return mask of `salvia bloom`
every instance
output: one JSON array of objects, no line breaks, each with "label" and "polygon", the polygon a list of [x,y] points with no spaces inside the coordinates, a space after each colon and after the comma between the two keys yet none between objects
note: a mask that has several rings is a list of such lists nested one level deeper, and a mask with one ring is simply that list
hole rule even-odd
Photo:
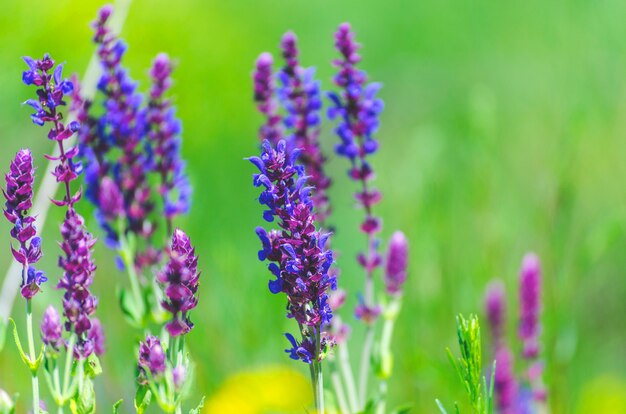
[{"label": "salvia bloom", "polygon": [[36,234],[36,229],[34,225],[35,218],[27,214],[32,206],[34,174],[32,155],[29,149],[22,149],[15,156],[10,165],[9,172],[5,175],[6,187],[3,191],[6,200],[4,212],[5,217],[14,225],[9,234],[20,244],[18,248],[11,246],[13,257],[24,266],[21,285],[21,293],[24,298],[31,299],[40,289],[40,284],[48,280],[42,272],[29,265],[38,262],[42,255],[41,246],[41,240]]},{"label": "salvia bloom", "polygon": [[65,329],[69,332],[73,332],[77,337],[77,346],[75,350],[80,357],[88,357],[94,350],[94,341],[88,335],[92,325],[90,318],[96,310],[97,300],[91,293],[89,289],[93,281],[93,274],[96,268],[92,258],[92,248],[96,241],[84,227],[84,220],[72,207],[66,213],[66,217],[61,226],[62,241],[61,246],[64,256],[59,257],[59,265],[64,271],[63,275],[58,284],[58,288],[64,289],[63,305],[65,320]]},{"label": "salvia bloom", "polygon": [[148,335],[145,340],[140,343],[138,366],[140,372],[139,377],[139,382],[143,384],[147,383],[147,375],[148,371],[152,376],[157,376],[164,373],[166,369],[166,357],[160,341],[156,336]]},{"label": "salvia bloom", "polygon": [[44,313],[40,327],[42,342],[55,351],[58,351],[63,346],[62,333],[62,326],[59,314],[55,308],[50,304]]},{"label": "salvia bloom", "polygon": [[91,327],[88,333],[88,339],[92,342],[94,347],[94,351],[97,356],[100,356],[104,354],[106,350],[105,345],[105,337],[104,330],[100,321],[98,318],[93,318],[91,322]]},{"label": "salvia bloom", "polygon": [[494,392],[496,396],[496,402],[499,414],[518,414],[517,406],[518,390],[518,385],[514,375],[513,356],[509,349],[505,346],[501,346],[495,353],[496,367],[494,378]]},{"label": "salvia bloom", "polygon": [[169,259],[163,270],[157,276],[157,280],[163,285],[166,298],[162,303],[163,308],[172,314],[173,318],[166,326],[169,334],[174,337],[186,334],[193,328],[193,324],[189,318],[188,312],[197,306],[197,294],[200,273],[197,268],[198,258],[188,236],[181,229],[175,229],[169,250]]},{"label": "salvia bloom", "polygon": [[496,349],[504,342],[504,334],[506,322],[506,311],[505,290],[504,285],[500,279],[492,282],[488,285],[485,297],[485,309],[494,347]]},{"label": "salvia bloom", "polygon": [[291,334],[286,335],[293,347],[287,351],[292,358],[308,363],[320,361],[331,344],[321,329],[331,321],[332,312],[328,302],[328,289],[336,289],[336,278],[329,270],[333,262],[333,252],[325,248],[330,234],[317,231],[315,227],[312,201],[309,196],[310,188],[306,186],[306,178],[303,166],[295,164],[299,151],[288,152],[286,142],[281,140],[275,148],[266,140],[260,157],[253,157],[249,159],[260,171],[253,176],[253,185],[264,188],[258,201],[267,208],[263,215],[265,221],[272,222],[277,219],[280,230],[267,231],[261,227],[257,227],[256,232],[262,243],[258,256],[261,261],[267,260],[271,262],[268,267],[275,278],[269,282],[269,290],[275,294],[282,292],[286,294],[288,299],[287,316],[295,319],[302,328],[303,339],[301,343],[297,343]]},{"label": "salvia bloom", "polygon": [[[154,225],[148,217],[154,207],[148,177],[154,161],[146,139],[147,133],[146,112],[141,108],[142,96],[136,91],[137,86],[120,63],[126,49],[124,43],[113,34],[106,25],[113,9],[109,6],[104,6],[100,11],[97,19],[93,24],[98,55],[103,72],[98,83],[98,89],[104,96],[104,112],[102,116],[88,121],[86,125],[92,127],[81,129],[79,137],[83,157],[87,164],[86,169],[87,197],[98,207],[97,216],[101,225],[107,233],[109,244],[115,245],[119,237],[116,224],[110,221],[110,212],[100,203],[107,198],[99,194],[112,189],[102,189],[100,185],[108,175],[115,183],[123,199],[126,227],[129,231],[144,237],[149,237],[154,230]],[[84,102],[83,107],[92,105]],[[111,153],[114,148],[119,152]]]},{"label": "salvia bloom", "polygon": [[159,54],[154,61],[150,73],[152,80],[147,112],[148,134],[154,156],[154,167],[160,177],[161,183],[159,192],[163,199],[165,216],[170,220],[174,217],[188,212],[190,205],[191,187],[185,171],[185,164],[180,155],[181,140],[180,136],[181,128],[181,123],[175,116],[175,112],[170,100],[165,97],[172,83],[171,77],[172,69],[172,63],[167,54]]},{"label": "salvia bloom", "polygon": [[274,86],[272,66],[273,64],[273,57],[268,53],[262,53],[256,61],[256,67],[253,74],[254,88],[254,99],[257,105],[258,111],[266,118],[265,123],[259,128],[259,137],[261,141],[268,140],[275,145],[282,139],[282,131],[280,127],[281,117],[277,111],[278,107],[274,97]]},{"label": "salvia bloom", "polygon": [[518,333],[523,343],[523,354],[525,358],[532,359],[538,357],[539,348],[538,339],[540,331],[539,321],[540,305],[541,273],[539,258],[534,254],[530,253],[524,257],[520,277],[520,323]]},{"label": "salvia bloom", "polygon": [[61,206],[74,204],[80,197],[80,193],[70,196],[70,182],[76,179],[81,170],[81,164],[72,162],[78,153],[78,147],[66,148],[62,144],[81,128],[78,122],[73,121],[66,125],[62,122],[63,116],[59,108],[66,105],[64,97],[73,93],[73,85],[71,81],[62,78],[63,64],[54,66],[55,62],[47,53],[41,60],[35,60],[29,57],[23,57],[29,69],[23,72],[23,82],[27,85],[34,85],[38,87],[37,91],[38,99],[30,99],[25,102],[36,111],[30,116],[34,124],[41,126],[47,123],[51,124],[51,128],[48,134],[48,138],[58,142],[60,150],[60,157],[45,156],[49,159],[60,161],[53,172],[57,182],[64,183],[66,194],[63,200],[53,200],[54,203]]},{"label": "salvia bloom", "polygon": [[396,231],[392,236],[389,243],[386,261],[385,272],[385,283],[388,294],[398,294],[402,292],[402,287],[406,280],[406,276],[408,260],[408,242],[404,234],[400,231]]},{"label": "salvia bloom", "polygon": [[299,63],[296,37],[293,32],[288,32],[282,37],[281,48],[285,64],[278,74],[279,84],[277,94],[287,114],[283,120],[286,129],[292,133],[286,137],[289,146],[302,150],[298,161],[304,165],[306,171],[309,176],[308,182],[313,188],[312,197],[315,208],[316,220],[323,224],[330,214],[330,207],[327,192],[332,180],[324,173],[324,164],[326,160],[321,150],[318,136],[320,131],[320,111],[322,107],[322,102],[320,90],[320,82],[314,79],[315,68],[302,68]]}]

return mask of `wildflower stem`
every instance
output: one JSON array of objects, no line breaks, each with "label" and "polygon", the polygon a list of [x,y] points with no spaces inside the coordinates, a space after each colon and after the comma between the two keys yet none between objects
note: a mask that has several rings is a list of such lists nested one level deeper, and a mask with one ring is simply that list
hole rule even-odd
[{"label": "wildflower stem", "polygon": [[359,400],[361,411],[365,408],[370,367],[371,356],[374,339],[374,330],[372,325],[367,325],[366,334],[361,357],[361,361],[359,383]]},{"label": "wildflower stem", "polygon": [[354,376],[350,362],[347,345],[343,344],[338,344],[337,347],[338,361],[340,370],[346,385],[348,402],[349,402],[350,412],[357,412],[357,408],[358,404],[357,399],[357,394]]},{"label": "wildflower stem", "polygon": [[331,379],[337,400],[338,405],[341,413],[347,413],[351,412],[348,407],[344,388],[342,382],[340,374],[335,363],[332,367]]},{"label": "wildflower stem", "polygon": [[[26,302],[27,330],[27,334],[29,353],[31,361],[34,362],[38,359],[35,351],[33,330],[32,313],[32,301],[28,298]],[[39,383],[38,378],[37,371],[36,369],[32,371],[32,381],[33,403],[33,413],[39,413],[40,409],[39,400]],[[22,271],[25,272],[25,267]]]},{"label": "wildflower stem", "polygon": [[313,362],[311,365],[311,369],[313,385],[314,390],[315,394],[315,405],[316,409],[319,414],[325,414],[324,399],[324,388],[323,381],[322,362]]},{"label": "wildflower stem", "polygon": [[62,402],[61,407],[65,404],[66,399],[68,398],[67,394],[70,387],[70,380],[71,370],[73,358],[74,347],[76,343],[76,335],[72,334],[68,342],[66,353],[65,369],[64,370],[63,383]]}]

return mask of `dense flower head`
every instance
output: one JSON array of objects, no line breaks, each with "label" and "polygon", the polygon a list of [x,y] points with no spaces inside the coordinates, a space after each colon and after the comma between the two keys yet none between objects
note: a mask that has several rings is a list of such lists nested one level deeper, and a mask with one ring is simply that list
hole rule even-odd
[{"label": "dense flower head", "polygon": [[393,294],[401,293],[402,287],[406,280],[406,276],[408,261],[408,242],[405,235],[400,231],[396,231],[392,236],[390,240],[386,259],[385,274],[385,284],[388,293]]},{"label": "dense flower head", "polygon": [[515,377],[513,356],[511,352],[505,345],[497,349],[495,356],[496,364],[494,379],[494,392],[496,396],[496,405],[500,414],[518,414],[517,406],[518,390],[518,385]]},{"label": "dense flower head", "polygon": [[488,285],[485,297],[485,309],[494,347],[498,348],[504,340],[504,334],[506,322],[506,305],[505,288],[503,282],[499,280],[495,280]]},{"label": "dense flower head", "polygon": [[321,150],[319,141],[320,123],[321,119],[319,113],[322,107],[322,101],[320,89],[320,82],[314,79],[315,68],[304,68],[300,65],[298,57],[297,39],[293,32],[287,32],[283,37],[281,43],[282,53],[285,63],[278,73],[279,86],[276,92],[282,105],[285,109],[286,115],[283,120],[285,131],[289,133],[286,137],[289,146],[300,149],[301,153],[298,161],[302,164],[309,175],[308,183],[313,187],[312,197],[315,208],[316,218],[320,223],[324,223],[330,213],[327,191],[331,183],[330,178],[325,174],[324,165],[326,159]]},{"label": "dense flower head", "polygon": [[[264,219],[269,222],[276,220],[280,230],[272,230],[268,233],[263,227],[257,227],[256,232],[263,246],[258,255],[261,261],[269,260],[268,268],[275,278],[269,282],[269,288],[272,293],[285,293],[288,299],[287,316],[295,319],[302,326],[303,342],[312,341],[316,343],[324,338],[322,328],[331,321],[332,312],[328,302],[328,289],[336,289],[336,277],[329,270],[334,260],[332,251],[325,248],[330,234],[316,230],[313,211],[313,203],[309,196],[310,188],[306,186],[306,177],[303,166],[295,164],[299,150],[288,151],[285,141],[280,141],[275,148],[266,140],[260,157],[253,157],[249,159],[260,171],[253,176],[253,185],[264,188],[258,201],[267,208],[263,215]],[[314,354],[314,359],[321,360],[321,354]],[[302,357],[303,362],[309,359]]]},{"label": "dense flower head", "polygon": [[77,345],[76,352],[82,357],[88,357],[94,350],[94,344],[88,334],[93,325],[90,318],[96,310],[97,300],[91,293],[89,289],[93,281],[94,272],[96,267],[92,258],[92,250],[95,240],[87,231],[84,226],[84,219],[72,207],[67,211],[65,219],[61,226],[62,241],[60,245],[64,255],[59,258],[59,266],[63,269],[64,273],[58,284],[58,288],[64,289],[63,304],[65,320],[65,329],[76,334],[77,338]]},{"label": "dense flower head", "polygon": [[189,311],[196,307],[198,299],[197,294],[200,273],[197,267],[198,258],[188,236],[181,229],[176,229],[172,237],[171,245],[168,252],[169,259],[163,270],[157,276],[157,280],[164,286],[165,298],[161,305],[172,314],[173,319],[165,326],[172,337],[186,334],[193,328],[193,324],[189,318]]},{"label": "dense flower head", "polygon": [[171,75],[173,68],[172,62],[167,54],[161,53],[155,59],[149,74],[152,79],[152,87],[150,91],[147,113],[148,134],[154,157],[154,167],[161,179],[159,192],[163,200],[165,216],[170,219],[178,215],[187,213],[190,207],[191,187],[185,171],[185,164],[181,157],[180,151],[181,145],[181,122],[177,119],[170,99],[165,98],[172,84]]},{"label": "dense flower head", "polygon": [[148,381],[147,374],[154,376],[162,375],[166,369],[166,357],[160,341],[157,336],[148,335],[145,340],[140,343],[138,363],[139,373],[139,382],[145,385]]},{"label": "dense flower head", "polygon": [[63,346],[62,333],[62,326],[59,314],[54,306],[49,305],[43,315],[42,321],[40,326],[42,342],[49,347],[51,347],[54,351],[58,351]]},{"label": "dense flower head", "polygon": [[525,358],[532,359],[537,357],[539,350],[538,338],[540,331],[539,319],[540,309],[541,271],[539,259],[535,254],[529,253],[524,257],[520,277],[520,323],[518,333],[523,343],[523,354]]},{"label": "dense flower head", "polygon": [[274,96],[274,85],[272,65],[273,65],[273,59],[270,53],[263,53],[258,57],[253,75],[254,89],[254,101],[256,102],[258,111],[265,117],[265,123],[259,128],[259,140],[268,140],[275,145],[282,139],[282,131],[280,126],[281,118],[277,111],[278,106]]},{"label": "dense flower head", "polygon": [[47,53],[40,61],[27,56],[23,58],[29,69],[24,71],[22,79],[26,85],[36,85],[37,89],[37,99],[30,99],[24,102],[36,111],[30,116],[34,124],[42,126],[48,122],[51,126],[47,137],[59,143],[60,153],[59,157],[47,156],[51,160],[60,161],[53,171],[56,181],[65,185],[66,194],[63,200],[52,200],[56,205],[70,205],[76,202],[80,197],[80,193],[70,196],[70,182],[76,179],[82,168],[80,163],[74,163],[73,159],[78,155],[78,147],[65,148],[63,143],[77,132],[80,128],[80,124],[75,121],[69,122],[66,126],[63,122],[63,115],[60,111],[60,107],[65,106],[64,97],[73,93],[74,86],[71,81],[62,77],[63,64],[55,65],[55,61]]}]

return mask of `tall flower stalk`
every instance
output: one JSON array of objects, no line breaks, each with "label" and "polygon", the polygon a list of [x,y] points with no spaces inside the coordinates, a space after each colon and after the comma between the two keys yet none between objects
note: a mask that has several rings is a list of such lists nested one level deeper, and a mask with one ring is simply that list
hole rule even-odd
[{"label": "tall flower stalk", "polygon": [[333,261],[333,252],[325,248],[330,234],[317,231],[313,209],[313,205],[306,182],[307,178],[303,167],[295,164],[299,150],[288,151],[286,141],[280,141],[275,148],[266,140],[260,157],[251,157],[250,161],[258,168],[259,173],[254,175],[253,185],[264,188],[258,201],[266,207],[262,217],[269,223],[276,222],[278,228],[268,231],[258,226],[256,232],[263,245],[257,256],[262,261],[270,261],[268,268],[274,278],[268,284],[270,292],[274,294],[284,293],[287,298],[287,316],[298,322],[300,339],[289,333],[285,334],[291,346],[286,351],[291,358],[309,364],[317,409],[320,413],[324,413],[324,406],[322,362],[333,345],[331,337],[324,331],[333,316],[328,301],[328,290],[337,288],[335,276],[329,271]]}]

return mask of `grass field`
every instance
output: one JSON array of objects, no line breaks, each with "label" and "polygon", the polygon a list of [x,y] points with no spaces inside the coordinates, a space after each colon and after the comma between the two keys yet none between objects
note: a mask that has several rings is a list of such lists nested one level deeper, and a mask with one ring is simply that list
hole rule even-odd
[{"label": "grass field", "polygon": [[[256,131],[261,121],[251,101],[251,70],[259,52],[276,52],[281,34],[291,28],[299,35],[303,64],[316,66],[325,88],[331,88],[334,28],[341,22],[350,20],[363,46],[364,65],[373,79],[384,84],[381,94],[386,103],[378,136],[382,147],[373,162],[384,198],[377,211],[384,219],[384,238],[397,228],[406,231],[411,247],[409,280],[393,346],[397,366],[389,387],[393,404],[412,402],[419,413],[435,412],[434,399],[463,400],[463,391],[446,358],[445,347],[455,348],[454,316],[459,312],[482,314],[484,285],[495,276],[504,279],[508,287],[512,336],[516,315],[518,270],[525,251],[536,251],[544,263],[543,341],[550,406],[555,413],[574,413],[582,395],[597,395],[584,390],[595,381],[626,382],[626,254],[626,41],[626,5],[618,1],[546,1],[506,2],[445,0],[399,1],[263,0],[193,1],[135,0],[122,34],[130,45],[126,63],[146,90],[147,68],[156,52],[166,51],[178,61],[174,91],[184,127],[184,149],[195,191],[191,214],[179,222],[196,243],[203,272],[199,309],[193,313],[196,327],[188,341],[197,364],[197,393],[210,396],[231,373],[283,362],[305,372],[305,367],[287,360],[282,333],[294,327],[283,315],[283,301],[267,292],[267,271],[255,258],[259,243],[252,229],[262,220],[251,178],[254,169],[242,158],[258,153]],[[0,170],[6,171],[10,158],[21,146],[33,148],[41,174],[45,167],[43,156],[52,146],[43,130],[31,124],[22,103],[33,92],[21,83],[22,55],[38,56],[47,51],[66,64],[66,72],[83,72],[93,50],[89,25],[101,3],[92,1],[23,2],[0,0]],[[121,319],[113,287],[127,280],[112,264],[113,254],[102,245],[98,247],[95,290],[100,297],[99,314],[108,332],[108,351],[103,361],[106,374],[98,380],[100,412],[119,398],[132,399],[134,335]],[[340,253],[343,285],[353,293],[343,318],[348,319],[363,277],[352,259],[365,243],[357,228],[361,216],[354,213],[351,193],[356,189],[345,173],[345,161],[331,156],[329,170],[335,180],[330,192],[337,232],[333,245]],[[28,377],[11,342],[0,355],[0,388],[28,395]],[[44,231],[44,267],[54,282],[60,212],[54,208]],[[4,254],[0,256],[0,269],[9,265],[8,222],[0,222]],[[34,310],[39,316],[48,302],[57,303],[59,295],[50,284]],[[329,154],[336,139],[327,127],[322,134],[323,146]],[[23,317],[20,301],[13,312],[19,324]],[[88,223],[97,235],[95,219]]]}]

